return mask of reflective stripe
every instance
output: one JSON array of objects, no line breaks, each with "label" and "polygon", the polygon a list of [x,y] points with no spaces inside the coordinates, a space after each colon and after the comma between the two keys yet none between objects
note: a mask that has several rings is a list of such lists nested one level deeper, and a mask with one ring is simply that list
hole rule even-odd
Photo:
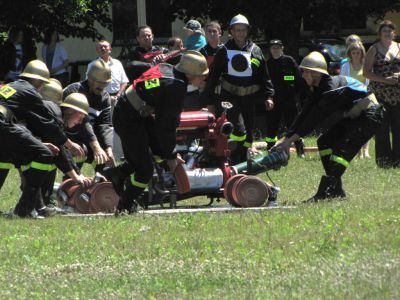
[{"label": "reflective stripe", "polygon": [[84,156],[80,158],[74,156],[73,159],[75,163],[82,163],[86,161],[88,159],[86,158],[88,157]]},{"label": "reflective stripe", "polygon": [[327,148],[327,149],[320,150],[319,153],[321,157],[328,156],[332,154],[333,152],[331,148]]},{"label": "reflective stripe", "polygon": [[8,170],[12,168],[13,166],[13,164],[9,163],[0,162],[0,169],[8,169]]},{"label": "reflective stripe", "polygon": [[251,59],[251,63],[252,63],[258,67],[260,66],[260,61],[258,60],[259,59],[253,58]]},{"label": "reflective stripe", "polygon": [[348,167],[350,163],[346,160],[344,158],[333,155],[332,155],[330,159],[335,162],[342,165],[347,168]]},{"label": "reflective stripe", "polygon": [[295,76],[291,75],[285,75],[284,77],[284,81],[294,81],[295,80]]},{"label": "reflective stripe", "polygon": [[46,164],[33,161],[32,163],[31,161],[30,167],[34,169],[45,171],[52,171],[56,169],[56,166],[53,164]]},{"label": "reflective stripe", "polygon": [[22,172],[27,171],[29,168],[30,170],[30,164],[26,165],[22,165],[20,168]]},{"label": "reflective stripe", "polygon": [[233,134],[230,134],[229,138],[234,141],[242,142],[243,141],[246,139],[246,134],[242,136],[238,136]]},{"label": "reflective stripe", "polygon": [[265,142],[274,143],[278,141],[278,137],[277,136],[273,138],[269,137],[267,137],[265,138]]},{"label": "reflective stripe", "polygon": [[153,155],[154,161],[158,164],[162,162],[163,162],[163,160],[160,156],[156,155]]},{"label": "reflective stripe", "polygon": [[251,148],[252,147],[252,143],[248,142],[244,142],[243,146],[247,148]]},{"label": "reflective stripe", "polygon": [[143,188],[143,189],[147,187],[148,185],[147,183],[143,183],[136,181],[134,175],[131,175],[130,180],[131,178],[131,184],[134,186],[141,188]]}]

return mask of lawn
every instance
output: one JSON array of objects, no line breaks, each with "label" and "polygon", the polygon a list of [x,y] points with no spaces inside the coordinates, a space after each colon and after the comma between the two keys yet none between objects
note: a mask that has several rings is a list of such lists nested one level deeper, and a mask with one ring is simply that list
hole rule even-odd
[{"label": "lawn", "polygon": [[[58,217],[42,220],[8,219],[0,218],[0,299],[400,299],[400,169],[377,169],[373,159],[355,159],[343,179],[348,196],[347,200],[305,205],[300,203],[315,193],[323,169],[316,154],[309,154],[305,160],[292,157],[288,166],[278,171],[271,171],[270,176],[282,190],[278,198],[280,204],[295,206],[295,208],[259,212],[179,214],[173,215],[135,215],[119,218],[83,218],[77,219]],[[19,194],[17,172],[13,171],[0,193],[0,210],[8,210],[14,205]],[[194,199],[198,203],[206,203],[205,199]]]}]

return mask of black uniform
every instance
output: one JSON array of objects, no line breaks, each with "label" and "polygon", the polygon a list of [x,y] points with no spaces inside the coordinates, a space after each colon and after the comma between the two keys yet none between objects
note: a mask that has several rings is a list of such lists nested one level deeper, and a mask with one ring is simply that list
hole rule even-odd
[{"label": "black uniform", "polygon": [[153,155],[162,159],[173,159],[177,157],[174,151],[176,143],[176,129],[179,125],[183,102],[187,87],[187,80],[184,74],[174,69],[173,65],[165,64],[159,64],[146,72],[138,79],[134,81],[132,86],[135,92],[129,95],[125,93],[119,100],[114,110],[113,119],[115,130],[121,138],[124,155],[126,163],[120,167],[126,176],[133,172],[130,182],[126,183],[126,188],[120,202],[123,207],[129,208],[135,198],[139,196],[147,185],[153,174]]},{"label": "black uniform", "polygon": [[271,80],[273,84],[275,92],[274,99],[274,108],[270,111],[266,112],[266,125],[265,140],[268,145],[268,150],[272,147],[278,139],[278,132],[282,119],[284,117],[286,128],[289,128],[298,114],[297,96],[302,90],[306,88],[306,84],[302,78],[300,70],[296,61],[291,56],[283,55],[277,59],[271,58],[267,60],[267,65]]},{"label": "black uniform", "polygon": [[144,58],[144,55],[150,53],[156,53],[156,52],[164,54],[168,53],[168,49],[161,47],[153,46],[149,51],[142,47],[138,46],[128,55],[128,61],[127,65],[125,69],[127,76],[131,82],[139,77],[146,71],[154,65],[154,64]]},{"label": "black uniform", "polygon": [[[341,197],[346,196],[342,188],[341,177],[352,160],[361,148],[375,133],[382,120],[383,114],[383,107],[378,104],[371,105],[364,109],[359,116],[348,117],[344,117],[336,123],[318,138],[317,142],[321,159],[326,175],[322,177],[319,189],[317,193],[312,199],[316,200],[331,197]],[[332,77],[325,74],[321,80],[319,86],[315,88],[306,102],[302,111],[293,124],[288,134],[290,136],[295,133],[302,137],[310,133],[318,124],[331,115],[339,112],[345,115],[354,108],[358,100],[365,97],[369,94],[367,87],[358,81],[352,78],[343,76],[338,76]]]},{"label": "black uniform", "polygon": [[[15,209],[16,213],[21,216],[25,216],[29,215],[38,201],[41,201],[41,195],[40,188],[49,173],[57,167],[53,164],[54,160],[54,156],[50,150],[40,141],[35,136],[42,138],[58,146],[65,144],[67,138],[54,117],[44,105],[41,97],[37,90],[27,81],[23,80],[19,80],[0,87],[0,104],[2,108],[2,113],[0,114],[1,132],[1,141],[4,143],[0,150],[0,160],[4,167],[10,167],[11,163],[20,168],[25,179],[22,195]],[[2,168],[0,182],[3,183],[8,173],[9,168]],[[21,124],[17,120],[26,123],[30,130]]]},{"label": "black uniform", "polygon": [[[110,95],[104,90],[101,95],[97,95],[89,91],[89,85],[88,80],[71,84],[65,88],[63,96],[64,98],[68,95],[75,92],[84,94],[87,98],[89,103],[88,119],[90,124],[93,128],[94,133],[100,145],[104,149],[113,147],[113,127],[111,121],[111,108]],[[86,162],[91,163],[94,161],[93,152],[89,144],[94,138],[88,125],[84,124],[85,128],[79,126],[75,129],[82,133],[78,134],[73,130],[67,130],[68,134],[71,140],[85,146],[87,150],[87,158]],[[96,171],[101,171],[104,166],[96,166]],[[84,140],[80,138],[83,134]],[[86,131],[86,133],[81,132]]]},{"label": "black uniform", "polygon": [[[204,99],[212,99],[215,95],[215,88],[218,83],[221,76],[221,95],[220,99],[231,102],[234,106],[228,112],[228,119],[234,124],[234,131],[230,138],[238,142],[238,148],[235,156],[240,153],[239,157],[233,159],[233,161],[245,160],[246,148],[251,147],[253,140],[253,134],[255,111],[255,103],[263,103],[267,98],[271,98],[274,94],[274,90],[269,76],[263,54],[261,50],[257,45],[250,41],[241,49],[235,44],[234,40],[230,40],[216,53],[203,95]],[[244,118],[241,123],[240,115]],[[220,104],[215,107],[219,108]]]}]

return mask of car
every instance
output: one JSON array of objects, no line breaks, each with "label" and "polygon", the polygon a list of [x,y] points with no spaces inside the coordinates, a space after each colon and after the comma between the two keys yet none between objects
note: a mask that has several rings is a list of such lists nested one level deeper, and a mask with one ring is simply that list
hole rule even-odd
[{"label": "car", "polygon": [[[328,72],[332,75],[338,75],[340,72],[340,68],[342,59],[346,57],[346,49],[345,40],[341,38],[321,38],[317,39],[299,39],[298,60],[299,64],[303,58],[309,53],[313,51],[317,51],[321,53],[325,58],[327,62],[328,68]],[[256,42],[260,47],[266,57],[269,57],[269,43],[265,41]]]}]

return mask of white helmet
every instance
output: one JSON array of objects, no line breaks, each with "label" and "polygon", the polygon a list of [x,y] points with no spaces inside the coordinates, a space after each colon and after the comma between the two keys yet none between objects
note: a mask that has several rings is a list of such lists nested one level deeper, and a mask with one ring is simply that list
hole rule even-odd
[{"label": "white helmet", "polygon": [[249,26],[250,25],[247,18],[244,16],[240,14],[239,14],[235,16],[231,19],[230,24],[230,26],[232,26],[236,24],[244,24]]}]

